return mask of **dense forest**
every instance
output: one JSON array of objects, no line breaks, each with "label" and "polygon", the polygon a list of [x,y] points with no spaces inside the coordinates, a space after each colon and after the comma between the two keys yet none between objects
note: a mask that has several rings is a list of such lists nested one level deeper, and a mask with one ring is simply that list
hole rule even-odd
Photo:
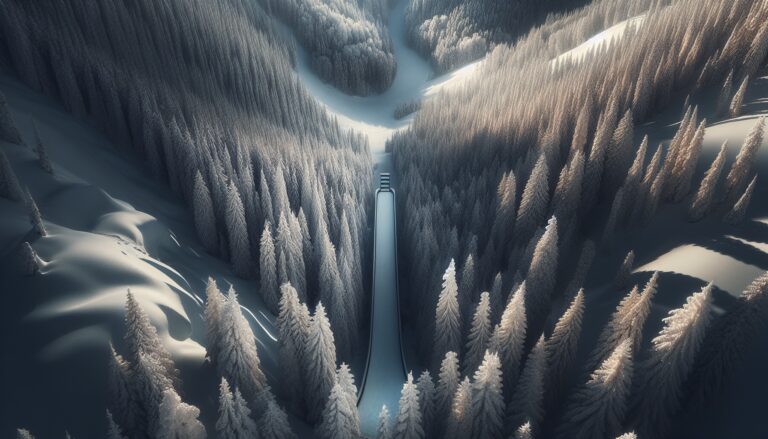
[{"label": "dense forest", "polygon": [[439,70],[446,71],[482,57],[497,44],[510,43],[530,29],[538,22],[542,22],[549,14],[582,6],[586,0],[462,0],[412,0],[409,5],[406,17],[409,39],[417,50],[432,60]]},{"label": "dense forest", "polygon": [[[706,292],[691,296],[690,304],[676,315],[687,315],[686,331],[669,322],[671,335],[659,333],[656,362],[675,361],[675,366],[644,365],[638,372],[644,391],[632,390],[629,372],[640,347],[641,330],[658,278],[630,289],[598,341],[591,362],[583,367],[592,374],[589,382],[569,400],[567,391],[554,403],[543,398],[554,390],[548,379],[559,381],[571,362],[583,305],[580,289],[597,249],[612,249],[617,231],[646,224],[663,203],[688,203],[691,221],[714,214],[733,224],[742,220],[753,191],[756,151],[763,139],[764,122],[757,122],[734,160],[725,168],[723,153],[710,165],[698,162],[707,121],[689,105],[671,143],[657,147],[634,139],[635,124],[664,108],[675,93],[684,96],[707,87],[721,87],[721,115],[738,114],[743,91],[736,88],[766,65],[768,5],[760,1],[601,1],[537,29],[516,44],[495,47],[475,79],[424,104],[409,129],[394,136],[390,144],[402,184],[398,206],[406,321],[420,345],[421,361],[435,372],[457,367],[466,376],[500,360],[504,395],[495,433],[470,437],[501,437],[528,422],[534,431],[562,428],[562,437],[615,437],[623,426],[636,426],[642,437],[658,437],[682,402],[679,387],[688,376],[709,384],[715,374],[724,374],[731,353],[723,344],[739,342],[753,322],[736,323],[736,316],[765,312],[765,280],[760,280],[743,295],[740,305],[705,332],[713,344],[699,353],[705,320]],[[613,44],[596,47],[585,59],[555,58],[585,39],[597,22],[604,27],[645,12],[644,24]],[[675,383],[661,388],[669,394],[650,396],[656,380],[667,380],[675,367]],[[617,411],[643,396],[634,412]],[[700,181],[695,175],[700,164],[710,168]],[[634,263],[630,253],[622,268],[627,274]],[[616,413],[590,411],[613,406]]]},{"label": "dense forest", "polygon": [[307,48],[311,66],[322,79],[351,94],[362,95],[380,93],[387,89],[394,79],[396,67],[391,41],[386,25],[389,0],[367,0],[357,1],[335,0],[261,0],[268,10],[277,12],[279,16],[291,25],[291,29],[296,33],[301,44]]}]

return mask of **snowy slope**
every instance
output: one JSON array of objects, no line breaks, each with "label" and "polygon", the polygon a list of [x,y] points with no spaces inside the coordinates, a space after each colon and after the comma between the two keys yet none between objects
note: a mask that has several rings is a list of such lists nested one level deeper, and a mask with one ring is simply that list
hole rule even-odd
[{"label": "snowy slope", "polygon": [[[275,338],[272,318],[265,310],[257,294],[255,283],[234,277],[227,264],[204,253],[190,224],[191,215],[167,187],[142,172],[142,164],[84,123],[67,114],[59,105],[3,75],[0,84],[26,143],[33,144],[33,120],[53,162],[54,176],[47,174],[38,165],[30,147],[0,143],[23,185],[28,187],[43,214],[49,237],[33,237],[23,206],[0,198],[0,290],[7,299],[2,309],[2,350],[5,354],[0,376],[0,437],[10,437],[12,429],[24,425],[41,437],[62,437],[66,428],[76,437],[100,437],[103,433],[108,345],[111,339],[121,350],[125,296],[129,287],[150,317],[182,372],[184,398],[201,408],[205,422],[211,426],[216,412],[216,382],[204,359],[205,329],[201,317],[205,281],[212,275],[223,289],[233,283],[258,338],[262,366],[269,377],[275,369]],[[20,275],[15,261],[19,245],[27,239],[46,263],[39,275],[28,277]]]}]

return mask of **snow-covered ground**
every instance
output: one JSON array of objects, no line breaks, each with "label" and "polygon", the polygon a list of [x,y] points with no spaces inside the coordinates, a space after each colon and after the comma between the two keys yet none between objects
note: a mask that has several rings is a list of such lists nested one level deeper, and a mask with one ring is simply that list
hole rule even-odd
[{"label": "snow-covered ground", "polygon": [[622,38],[627,32],[631,32],[642,25],[646,15],[640,15],[618,23],[603,31],[593,36],[583,43],[553,59],[552,63],[563,61],[572,61],[577,62],[582,60],[585,56],[591,52],[605,48]]},{"label": "snow-covered ground", "polygon": [[[206,254],[198,243],[191,225],[191,214],[168,188],[140,170],[144,168],[133,156],[111,143],[90,126],[67,114],[59,105],[6,76],[0,76],[0,84],[27,145],[34,145],[33,120],[53,162],[54,176],[42,171],[31,147],[0,143],[24,187],[28,187],[39,207],[50,235],[42,238],[33,236],[23,205],[0,198],[0,289],[7,302],[2,308],[2,361],[0,379],[3,396],[0,411],[0,437],[11,437],[14,427],[28,427],[40,437],[62,437],[66,428],[77,437],[103,437],[106,373],[110,340],[120,351],[126,293],[129,287],[148,314],[174,358],[185,382],[185,399],[201,408],[208,426],[216,412],[216,382],[204,361],[205,327],[201,318],[205,281],[212,275],[223,289],[233,283],[257,335],[262,366],[269,376],[275,369],[275,337],[272,320],[257,296],[255,283],[235,277],[227,264]],[[45,263],[39,275],[22,276],[15,261],[20,244],[28,240]]]}]

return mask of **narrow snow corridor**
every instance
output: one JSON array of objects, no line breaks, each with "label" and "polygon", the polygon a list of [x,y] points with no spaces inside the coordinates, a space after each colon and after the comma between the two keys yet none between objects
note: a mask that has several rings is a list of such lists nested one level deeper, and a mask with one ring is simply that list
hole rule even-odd
[{"label": "narrow snow corridor", "polygon": [[367,437],[375,437],[378,423],[378,415],[382,405],[386,405],[390,413],[396,413],[402,384],[405,380],[405,367],[401,347],[398,288],[397,279],[395,203],[395,192],[391,189],[385,189],[382,183],[382,189],[377,190],[374,238],[373,280],[371,314],[370,345],[365,373],[361,381],[358,403],[361,425],[361,432]]}]

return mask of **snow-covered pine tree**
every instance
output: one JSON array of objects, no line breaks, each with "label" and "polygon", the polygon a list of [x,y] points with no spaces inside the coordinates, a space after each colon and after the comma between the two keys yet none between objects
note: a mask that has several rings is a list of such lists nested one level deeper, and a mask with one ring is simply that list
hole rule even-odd
[{"label": "snow-covered pine tree", "polygon": [[552,217],[548,222],[545,231],[540,240],[536,244],[532,260],[525,279],[526,289],[525,307],[528,315],[527,320],[528,332],[530,336],[541,332],[551,305],[551,295],[557,278],[558,256],[558,223],[556,217]]},{"label": "snow-covered pine tree", "polygon": [[110,411],[106,409],[107,430],[106,439],[127,439],[123,434],[122,430],[118,424],[115,421]]},{"label": "snow-covered pine tree", "polygon": [[765,119],[763,116],[755,125],[748,135],[728,173],[725,184],[726,192],[726,204],[734,204],[742,195],[749,181],[759,149],[763,140],[765,124]]},{"label": "snow-covered pine tree", "polygon": [[126,298],[125,332],[124,339],[128,354],[127,359],[132,368],[138,366],[140,354],[144,354],[152,358],[163,367],[165,377],[175,386],[179,384],[178,374],[170,354],[162,343],[156,329],[151,323],[146,313],[141,307],[129,289]]},{"label": "snow-covered pine tree", "polygon": [[653,297],[657,291],[658,272],[655,272],[644,288],[642,292],[638,292],[636,287],[620,302],[610,321],[600,334],[596,347],[589,360],[588,367],[594,367],[604,361],[623,340],[629,339],[634,353],[639,349],[642,336],[642,330],[649,314]]},{"label": "snow-covered pine tree", "polygon": [[[461,378],[459,370],[458,357],[455,352],[450,351],[446,353],[441,365],[437,381],[435,403],[436,401],[435,420],[446,420],[450,415],[453,399],[460,382]],[[436,422],[435,427],[435,434],[439,437],[440,434],[444,432],[445,426],[443,422]]]},{"label": "snow-covered pine tree", "polygon": [[225,216],[231,263],[236,274],[241,277],[248,277],[251,273],[253,266],[244,208],[238,189],[234,182],[231,181],[227,189],[226,208]]},{"label": "snow-covered pine tree", "polygon": [[413,376],[410,371],[407,376],[407,379],[402,388],[398,412],[393,430],[393,439],[424,439],[424,431],[422,425],[422,419],[419,401],[419,392],[417,386],[413,381]]},{"label": "snow-covered pine tree", "polygon": [[137,410],[132,435],[139,437],[154,437],[159,430],[161,421],[159,410],[159,406],[162,401],[165,390],[173,388],[173,383],[166,375],[167,371],[156,356],[146,351],[140,351],[131,375],[131,386],[134,399],[135,398]]},{"label": "snow-covered pine tree", "polygon": [[743,221],[746,216],[746,213],[749,206],[756,182],[757,176],[755,175],[745,191],[733,206],[731,210],[724,216],[723,221],[729,224],[738,224]]},{"label": "snow-covered pine tree", "polygon": [[630,250],[623,261],[614,279],[614,286],[617,288],[622,289],[626,287],[629,283],[634,266],[635,258],[635,254],[634,250]]},{"label": "snow-covered pine tree", "polygon": [[284,410],[273,400],[269,400],[266,409],[259,422],[259,439],[296,439],[296,435],[292,430],[287,416]]},{"label": "snow-covered pine tree", "polygon": [[594,260],[595,254],[595,243],[591,240],[585,240],[582,246],[573,275],[568,285],[565,290],[564,295],[565,298],[573,297],[577,294],[578,290],[582,288],[585,280]]},{"label": "snow-covered pine tree", "polygon": [[530,422],[534,429],[542,421],[544,413],[544,397],[547,362],[546,341],[543,334],[529,354],[509,404],[507,408],[509,427],[514,428],[525,422]]},{"label": "snow-covered pine tree", "polygon": [[528,421],[515,430],[514,437],[511,439],[532,439],[534,438],[533,434],[533,430],[530,422]]},{"label": "snow-covered pine tree", "polygon": [[458,298],[458,288],[456,280],[455,264],[452,258],[443,276],[442,289],[440,293],[435,312],[435,339],[433,355],[437,362],[447,351],[460,352],[461,346],[461,315]]},{"label": "snow-covered pine tree", "polygon": [[638,439],[637,435],[633,432],[629,432],[622,434],[623,435],[617,437],[616,439]]},{"label": "snow-covered pine tree", "polygon": [[381,411],[379,412],[378,423],[377,435],[376,439],[392,439],[392,430],[390,424],[390,417],[388,409],[386,405],[383,405]]},{"label": "snow-covered pine tree", "polygon": [[0,140],[6,141],[11,143],[20,144],[24,143],[21,136],[13,120],[5,95],[0,91]]},{"label": "snow-covered pine tree", "polygon": [[356,425],[354,420],[353,409],[349,404],[347,396],[340,384],[336,383],[332,388],[324,409],[322,413],[322,420],[317,429],[318,436],[323,439],[356,439],[360,437],[359,425]]},{"label": "snow-covered pine tree", "polygon": [[700,221],[710,210],[715,197],[715,193],[719,179],[725,164],[726,156],[727,140],[722,145],[720,151],[703,177],[697,192],[692,201],[688,211],[689,220],[694,221]]},{"label": "snow-covered pine tree", "polygon": [[627,409],[627,401],[630,392],[633,372],[632,355],[632,343],[631,339],[624,339],[591,375],[587,383],[574,394],[566,410],[563,423],[560,430],[560,437],[571,439],[588,439],[602,437],[613,437],[620,433]]},{"label": "snow-covered pine tree", "polygon": [[351,349],[348,342],[348,333],[347,329],[349,324],[346,305],[344,301],[343,293],[344,289],[338,266],[335,249],[328,234],[327,227],[323,222],[320,226],[316,250],[319,260],[318,278],[320,293],[320,300],[329,307],[329,315],[335,341],[336,348],[342,357]]},{"label": "snow-covered pine tree", "polygon": [[582,288],[574,298],[569,307],[556,323],[552,334],[546,343],[547,365],[547,376],[545,388],[548,402],[554,401],[561,392],[567,373],[574,365],[581,330],[584,311],[584,291]]},{"label": "snow-covered pine tree", "polygon": [[502,374],[504,381],[505,397],[509,397],[517,379],[520,368],[526,334],[527,321],[525,300],[526,294],[526,285],[524,281],[515,292],[507,304],[500,321],[496,326],[489,342],[489,350],[498,353],[502,364]]},{"label": "snow-covered pine tree", "polygon": [[464,359],[464,374],[468,375],[478,368],[483,359],[486,350],[492,333],[492,329],[490,318],[490,297],[488,292],[483,292],[476,307],[466,345],[466,349]]},{"label": "snow-covered pine tree", "polygon": [[260,361],[257,349],[256,339],[250,325],[243,314],[234,288],[230,287],[221,318],[221,345],[217,348],[218,356],[216,363],[219,373],[234,387],[241,391],[247,399],[254,400],[265,389],[266,379],[260,368]]},{"label": "snow-covered pine tree", "polygon": [[692,181],[699,159],[703,145],[703,140],[705,135],[707,119],[703,119],[693,133],[683,151],[681,151],[678,162],[672,170],[674,178],[676,184],[672,198],[673,202],[680,202],[687,196],[690,191]]},{"label": "snow-covered pine tree", "polygon": [[739,88],[735,94],[730,104],[729,109],[729,115],[732,119],[741,115],[743,105],[746,92],[749,82],[749,76],[746,76],[743,80]]},{"label": "snow-covered pine tree", "polygon": [[716,114],[719,116],[724,116],[728,112],[730,104],[732,100],[732,93],[734,74],[733,70],[731,69],[728,74],[723,84],[718,98]]},{"label": "snow-covered pine tree", "polygon": [[192,204],[194,216],[194,222],[197,235],[206,250],[210,253],[216,253],[219,247],[217,227],[213,204],[208,187],[199,170],[197,170],[195,175]]},{"label": "snow-covered pine tree", "polygon": [[207,351],[206,356],[211,362],[215,362],[219,356],[217,350],[221,345],[221,332],[222,316],[223,310],[226,305],[226,299],[218,288],[214,279],[209,276],[206,287],[206,300],[204,312],[204,320],[206,325],[207,337]]},{"label": "snow-covered pine tree", "polygon": [[710,308],[713,285],[711,282],[699,292],[689,296],[683,307],[671,311],[664,320],[664,327],[653,340],[650,355],[640,368],[635,415],[635,424],[643,437],[652,438],[663,437],[669,426],[669,417],[675,414],[680,409],[683,386],[692,367],[710,321],[711,312]]},{"label": "snow-covered pine tree", "polygon": [[526,242],[534,232],[536,228],[545,218],[549,203],[549,171],[545,154],[540,154],[538,159],[525,186],[517,213],[517,218],[515,224],[515,237],[518,242]]},{"label": "snow-covered pine tree", "polygon": [[30,192],[27,189],[26,196],[26,204],[30,223],[35,231],[39,236],[43,237],[47,236],[47,231],[44,224],[39,210],[36,203],[33,198]]},{"label": "snow-covered pine tree", "polygon": [[609,196],[613,196],[616,189],[621,186],[626,176],[633,159],[633,128],[634,122],[632,110],[627,110],[615,129],[609,146],[606,152],[605,163],[605,171],[604,186]]},{"label": "snow-covered pine tree", "polygon": [[45,147],[39,134],[36,123],[34,121],[32,122],[35,140],[35,151],[38,156],[38,162],[42,169],[49,174],[53,174],[53,168]]},{"label": "snow-covered pine tree", "polygon": [[504,309],[504,304],[506,300],[502,291],[503,285],[503,278],[501,273],[497,273],[493,281],[489,296],[490,317],[492,325],[499,320]]},{"label": "snow-covered pine tree", "polygon": [[128,432],[134,431],[137,418],[137,406],[132,387],[131,368],[129,364],[116,352],[110,342],[110,355],[108,369],[108,382],[107,386],[108,402],[108,406],[117,418],[117,422]]},{"label": "snow-covered pine tree", "polygon": [[352,416],[352,420],[354,428],[359,431],[360,427],[360,421],[357,406],[357,402],[358,392],[355,384],[354,377],[349,367],[346,363],[342,363],[338,368],[336,372],[336,381],[342,388],[347,399],[347,402],[350,408],[350,412]]},{"label": "snow-covered pine tree", "polygon": [[471,409],[471,396],[472,391],[469,377],[465,377],[463,381],[457,386],[452,402],[445,433],[446,439],[465,439],[470,437],[472,428]]},{"label": "snow-covered pine tree", "polygon": [[10,200],[20,202],[25,199],[25,194],[10,163],[10,162],[4,152],[0,149],[0,196]]},{"label": "snow-covered pine tree", "polygon": [[154,437],[157,439],[204,439],[207,437],[205,428],[198,418],[200,411],[197,407],[184,403],[179,396],[171,387],[164,391],[161,403],[158,408],[159,411],[158,416],[159,418],[158,429]]},{"label": "snow-covered pine tree", "polygon": [[417,389],[419,393],[419,403],[422,419],[422,425],[426,438],[431,438],[433,434],[434,428],[436,404],[436,388],[430,372],[428,370],[424,370],[419,377],[417,381]]},{"label": "snow-covered pine tree", "polygon": [[306,396],[309,421],[313,423],[320,421],[330,393],[336,381],[336,351],[334,343],[334,335],[331,329],[330,323],[326,315],[322,302],[317,305],[315,312],[310,321],[310,333],[304,353]]},{"label": "snow-covered pine tree", "polygon": [[506,248],[509,237],[508,231],[514,227],[517,190],[516,178],[513,172],[510,171],[502,176],[497,189],[497,205],[496,214],[492,228],[491,235],[495,241],[496,248]]},{"label": "snow-covered pine tree", "polygon": [[474,256],[470,253],[468,255],[462,268],[458,292],[459,305],[463,322],[469,319],[471,303],[475,296],[475,285],[476,269],[474,261]]},{"label": "snow-covered pine tree", "polygon": [[35,439],[35,438],[31,433],[30,431],[25,429],[19,428],[16,433],[16,438],[19,439]]},{"label": "snow-covered pine tree", "polygon": [[275,315],[278,311],[278,304],[279,300],[278,296],[277,263],[275,253],[275,246],[271,231],[271,225],[269,221],[265,221],[264,228],[261,236],[259,250],[260,286],[260,294],[268,308]]},{"label": "snow-covered pine tree", "polygon": [[225,378],[222,378],[219,388],[220,393],[219,398],[218,419],[215,425],[216,433],[216,437],[220,439],[251,439],[260,437],[256,424],[250,417],[251,413],[246,402],[241,395],[239,389],[231,390],[229,384]]},{"label": "snow-covered pine tree", "polygon": [[310,317],[306,306],[300,302],[296,290],[289,284],[285,284],[281,286],[281,297],[276,325],[278,330],[279,360],[281,375],[282,379],[280,389],[282,393],[290,403],[290,407],[296,414],[303,414],[304,410],[304,352],[310,333]]},{"label": "snow-covered pine tree", "polygon": [[616,117],[617,109],[616,96],[613,95],[606,110],[600,116],[585,168],[583,193],[581,205],[582,205],[582,214],[590,211],[598,199],[599,191],[604,173],[606,152],[616,125]]},{"label": "snow-covered pine tree", "polygon": [[500,439],[503,433],[505,404],[502,389],[502,378],[501,365],[498,354],[486,351],[482,363],[475,372],[471,393],[471,413],[472,423],[471,438],[476,439]]},{"label": "snow-covered pine tree", "polygon": [[19,265],[23,274],[29,276],[37,274],[40,271],[41,261],[35,250],[31,246],[28,242],[24,241],[20,247],[18,258],[19,258]]}]

